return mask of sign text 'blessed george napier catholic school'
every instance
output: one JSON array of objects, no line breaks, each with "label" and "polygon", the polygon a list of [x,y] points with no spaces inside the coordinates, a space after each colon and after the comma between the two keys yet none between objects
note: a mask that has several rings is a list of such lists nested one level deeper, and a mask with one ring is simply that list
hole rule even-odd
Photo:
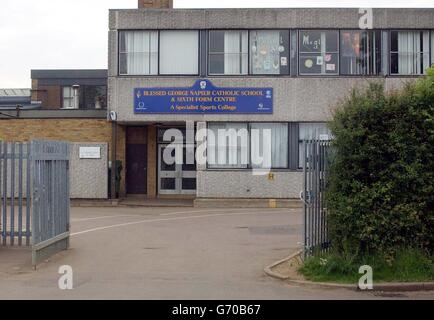
[{"label": "sign text 'blessed george napier catholic school'", "polygon": [[216,87],[208,80],[198,80],[192,87],[186,88],[136,88],[134,91],[134,112],[146,114],[171,114],[188,113],[199,114],[203,113],[264,114],[273,114],[273,88],[220,88]]}]

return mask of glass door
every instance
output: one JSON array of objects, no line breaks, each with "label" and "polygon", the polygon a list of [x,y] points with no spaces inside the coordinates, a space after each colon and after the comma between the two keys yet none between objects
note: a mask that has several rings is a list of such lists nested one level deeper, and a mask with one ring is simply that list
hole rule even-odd
[{"label": "glass door", "polygon": [[[159,164],[158,169],[158,188],[159,194],[167,195],[192,194],[196,194],[196,163],[190,164],[186,162],[188,149],[184,146],[182,147],[183,153],[183,164],[167,164],[164,160],[164,152],[172,152],[173,157],[175,154],[175,147],[167,145],[163,145],[159,144],[158,151],[159,158],[158,161]],[[189,159],[195,159],[193,154],[193,158]]]}]

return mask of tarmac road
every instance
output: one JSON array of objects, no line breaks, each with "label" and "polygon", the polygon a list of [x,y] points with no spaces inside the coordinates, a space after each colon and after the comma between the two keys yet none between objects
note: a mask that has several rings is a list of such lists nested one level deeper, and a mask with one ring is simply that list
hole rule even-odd
[{"label": "tarmac road", "polygon": [[[56,255],[33,272],[30,266],[30,252],[25,249],[0,247],[0,299],[240,299],[401,299],[405,298],[434,299],[434,292],[426,292],[382,295],[377,293],[355,292],[343,289],[318,289],[291,286],[284,282],[266,276],[263,271],[264,267],[296,251],[301,241],[302,214],[299,209],[224,209],[190,208],[71,208],[72,233],[70,250]],[[70,265],[73,270],[74,290],[60,290],[58,286],[59,275],[58,270],[61,265]]]}]

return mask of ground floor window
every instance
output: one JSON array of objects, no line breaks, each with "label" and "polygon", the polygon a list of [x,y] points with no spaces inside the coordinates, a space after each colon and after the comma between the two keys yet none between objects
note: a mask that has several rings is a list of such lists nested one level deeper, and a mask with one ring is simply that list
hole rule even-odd
[{"label": "ground floor window", "polygon": [[[288,123],[250,123],[251,143],[251,166],[254,168],[288,168]],[[272,163],[268,164],[263,162],[254,161],[252,160],[262,158],[268,151],[271,155],[270,159]],[[271,145],[269,146],[264,145],[264,140],[266,145],[267,139],[264,139],[264,135],[267,134],[267,130],[269,132],[271,140]]]},{"label": "ground floor window", "polygon": [[207,138],[208,145],[207,148],[207,159],[209,168],[248,168],[248,123],[210,123],[208,127],[209,130]]},{"label": "ground floor window", "polygon": [[325,123],[300,123],[299,126],[299,168],[303,168],[304,156],[304,148],[303,143],[305,140],[316,139],[329,140],[331,136],[330,131]]},{"label": "ground floor window", "polygon": [[208,127],[207,148],[207,156],[208,168],[222,168],[220,169],[235,168],[239,169],[248,168],[263,168],[284,169],[288,169],[289,142],[288,123],[209,123]]}]

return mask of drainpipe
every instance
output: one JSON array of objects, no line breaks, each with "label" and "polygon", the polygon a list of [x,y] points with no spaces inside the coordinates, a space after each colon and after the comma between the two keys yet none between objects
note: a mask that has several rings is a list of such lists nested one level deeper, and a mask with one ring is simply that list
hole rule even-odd
[{"label": "drainpipe", "polygon": [[111,162],[111,182],[110,180],[111,186],[111,200],[114,201],[117,199],[116,190],[116,165],[117,143],[117,113],[113,111],[109,113],[112,126],[112,135]]}]

